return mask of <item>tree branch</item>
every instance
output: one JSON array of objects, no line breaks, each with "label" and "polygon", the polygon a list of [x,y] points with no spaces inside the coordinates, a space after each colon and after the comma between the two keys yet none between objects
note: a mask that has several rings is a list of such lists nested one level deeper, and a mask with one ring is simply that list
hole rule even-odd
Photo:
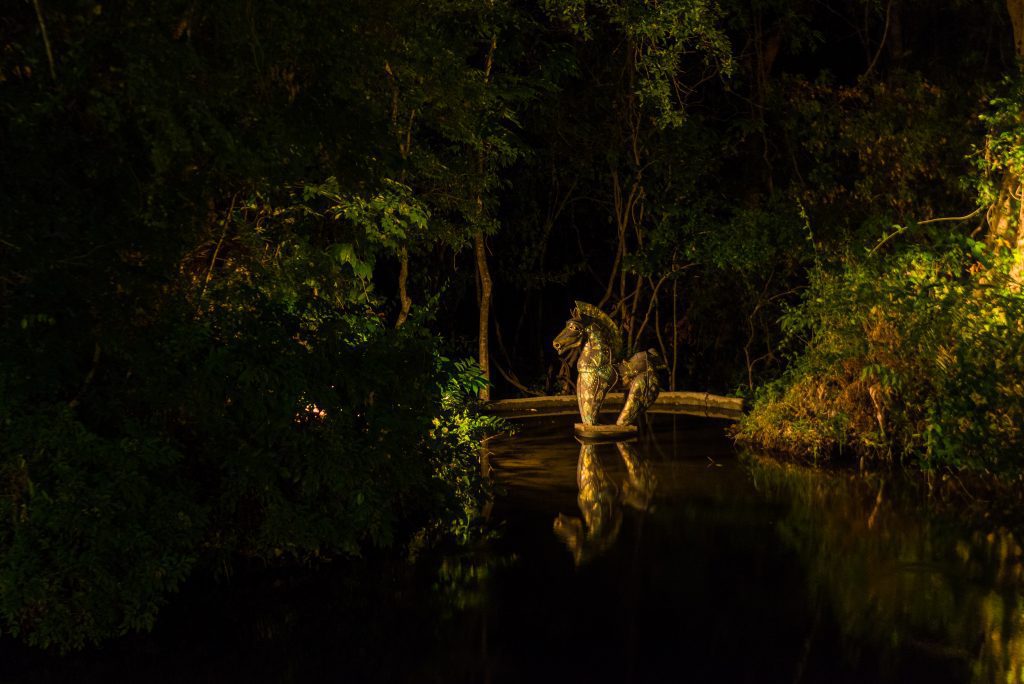
[{"label": "tree branch", "polygon": [[45,49],[48,61],[49,70],[52,80],[56,82],[57,78],[55,70],[55,63],[46,25],[41,8],[40,0],[33,0],[33,2]]}]

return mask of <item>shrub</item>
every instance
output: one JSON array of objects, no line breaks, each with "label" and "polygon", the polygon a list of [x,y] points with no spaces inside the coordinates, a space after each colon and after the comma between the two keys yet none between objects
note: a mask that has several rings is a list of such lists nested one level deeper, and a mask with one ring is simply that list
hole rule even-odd
[{"label": "shrub", "polygon": [[849,262],[839,270],[815,269],[803,300],[782,319],[791,344],[806,345],[785,377],[760,392],[752,411],[735,432],[741,441],[809,458],[827,458],[839,453],[885,462],[900,460],[926,468],[967,468],[1001,474],[1020,472],[1024,431],[1024,296],[1006,279],[1010,263],[997,259],[969,238],[936,250],[912,247],[891,256]]},{"label": "shrub", "polygon": [[138,316],[117,336],[102,340],[104,351],[85,385],[71,401],[61,401],[28,351],[33,324],[11,334],[0,372],[0,557],[0,618],[6,630],[36,645],[71,649],[152,626],[161,606],[193,570],[225,568],[242,557],[272,563],[358,556],[375,549],[399,551],[415,540],[445,536],[468,539],[487,493],[480,470],[479,441],[485,431],[503,428],[500,422],[478,415],[474,396],[484,378],[472,362],[452,363],[437,354],[439,340],[411,321],[397,331],[350,308],[328,307],[312,296],[286,306],[271,292],[240,286],[209,301],[200,317],[189,307],[165,303],[160,318],[143,323]]}]

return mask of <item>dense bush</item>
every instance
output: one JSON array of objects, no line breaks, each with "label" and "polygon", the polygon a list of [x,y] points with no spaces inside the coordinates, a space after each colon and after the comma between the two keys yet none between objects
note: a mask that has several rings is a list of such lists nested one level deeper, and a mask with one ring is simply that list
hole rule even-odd
[{"label": "dense bush", "polygon": [[[453,365],[436,355],[434,338],[414,330],[361,332],[359,341],[346,337],[342,321],[322,321],[316,346],[291,339],[290,317],[262,311],[182,328],[157,349],[143,355],[105,357],[77,413],[66,405],[6,391],[0,411],[0,521],[0,612],[6,631],[24,636],[30,643],[73,647],[151,625],[159,608],[197,563],[216,568],[243,556],[267,561],[360,555],[368,549],[403,547],[416,536],[453,534],[465,538],[486,495],[477,458],[478,441],[484,429],[501,427],[492,419],[478,419],[468,400],[481,381],[479,370],[468,364]],[[26,367],[3,364],[0,374],[6,382]],[[126,375],[113,370],[119,366],[142,369]]]},{"label": "dense bush", "polygon": [[[399,256],[466,242],[467,218],[491,221],[476,201],[486,180],[469,145],[482,146],[486,93],[473,57],[484,40],[477,23],[486,10],[457,2],[425,8],[371,1],[336,5],[227,2],[198,8],[175,2],[140,4],[64,3],[35,12],[31,6],[6,8],[0,20],[0,401],[0,629],[35,644],[71,648],[149,626],[168,595],[191,573],[226,569],[240,559],[279,563],[350,557],[448,535],[465,538],[485,497],[476,440],[496,423],[478,417],[471,398],[482,380],[478,370],[445,360],[420,289],[410,317],[396,330],[395,272]],[[46,25],[50,44],[37,40]]]},{"label": "dense bush", "polygon": [[[281,209],[243,209],[233,216],[232,240],[218,246],[217,269],[207,249],[184,259],[177,275],[136,308],[107,308],[95,333],[94,355],[83,356],[69,338],[83,323],[75,311],[55,304],[39,315],[40,297],[16,300],[22,314],[4,322],[0,344],[0,614],[6,630],[34,644],[70,648],[150,626],[167,596],[198,566],[223,569],[241,557],[271,562],[357,556],[373,549],[397,549],[446,535],[466,539],[487,493],[480,474],[479,438],[503,424],[478,415],[473,402],[484,378],[472,362],[452,363],[438,354],[440,340],[422,326],[422,312],[397,330],[383,322],[369,276],[370,242],[380,217],[330,224],[307,202]],[[79,281],[57,272],[40,291],[103,306],[103,291],[74,292]],[[312,237],[325,229],[342,242],[319,248]],[[114,292],[139,285],[114,274]]]},{"label": "dense bush", "polygon": [[911,461],[926,469],[967,467],[1002,474],[1018,473],[1024,465],[1024,337],[1024,295],[1006,283],[1009,261],[998,262],[982,245],[969,239],[945,248],[909,248],[885,258],[859,259],[836,270],[818,268],[800,303],[782,319],[792,344],[803,350],[785,376],[761,392],[752,412],[738,428],[739,439],[775,450],[817,459],[837,455],[887,461]]}]

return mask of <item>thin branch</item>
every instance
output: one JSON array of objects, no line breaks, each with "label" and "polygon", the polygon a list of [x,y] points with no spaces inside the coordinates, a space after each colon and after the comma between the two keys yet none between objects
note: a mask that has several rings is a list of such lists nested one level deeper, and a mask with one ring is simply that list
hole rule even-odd
[{"label": "thin branch", "polygon": [[748,318],[748,325],[750,332],[744,351],[748,374],[748,386],[752,391],[754,389],[753,380],[753,369],[755,364],[766,356],[752,360],[751,355],[751,348],[756,338],[756,332],[754,323],[754,319],[766,303],[772,300],[766,298],[766,296],[774,276],[774,268],[769,275],[759,296],[757,303]]},{"label": "thin branch", "polygon": [[[967,215],[956,217],[941,217],[930,219],[916,223],[917,227],[941,222],[959,222],[968,220],[980,214],[986,207],[980,207]],[[897,226],[897,230],[886,236],[873,247],[868,253],[868,257],[875,252],[890,240],[908,230],[907,226]]]},{"label": "thin branch", "polygon": [[81,398],[94,378],[101,358],[101,348],[98,342],[94,342],[94,352],[92,358],[91,366],[85,377],[81,387],[78,393],[68,404],[69,408],[76,408],[80,403]]},{"label": "thin branch", "polygon": [[520,382],[511,371],[507,372],[497,361],[492,361],[493,365],[498,371],[501,376],[514,387],[525,394],[532,396],[544,396],[544,392],[529,389]]},{"label": "thin branch", "polygon": [[638,343],[643,332],[648,324],[650,316],[657,302],[658,292],[670,274],[667,274],[662,276],[655,285],[652,278],[647,279],[652,287],[652,292],[646,312],[641,324],[637,330],[635,336],[632,336],[630,347],[634,344]]},{"label": "thin branch", "polygon": [[76,265],[75,262],[85,259],[100,250],[110,246],[114,243],[105,243],[103,244],[97,245],[83,254],[63,258],[54,261],[53,263],[59,264]]},{"label": "thin branch", "polygon": [[623,257],[624,247],[624,227],[620,218],[621,198],[621,186],[619,179],[617,170],[612,169],[612,177],[614,204],[614,210],[616,215],[618,244],[616,250],[607,287],[604,294],[597,304],[598,308],[603,308],[611,297],[620,263]]},{"label": "thin branch", "polygon": [[667,349],[662,335],[660,319],[660,306],[656,306],[654,311],[655,317],[655,324],[654,326],[657,339],[663,360],[667,364],[668,360]]},{"label": "thin branch", "polygon": [[232,198],[230,206],[224,221],[224,226],[221,234],[212,256],[209,268],[204,281],[200,294],[201,299],[212,277],[212,275],[218,255],[224,241],[232,220],[233,212],[237,198],[237,192]]},{"label": "thin branch", "polygon": [[886,42],[889,32],[892,6],[893,2],[890,0],[887,5],[885,23],[881,40],[876,52],[867,69],[863,77],[866,78],[871,74],[879,59]]},{"label": "thin branch", "polygon": [[55,70],[55,63],[46,25],[41,8],[40,0],[33,0],[33,3],[37,17],[48,61],[49,70],[52,80],[56,82],[57,78]]}]

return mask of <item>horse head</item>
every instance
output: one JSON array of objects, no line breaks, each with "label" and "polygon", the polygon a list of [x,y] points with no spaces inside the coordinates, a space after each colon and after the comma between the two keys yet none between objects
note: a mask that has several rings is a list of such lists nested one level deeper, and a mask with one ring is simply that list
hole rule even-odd
[{"label": "horse head", "polygon": [[568,320],[564,329],[557,335],[553,341],[553,347],[560,356],[585,344],[587,337],[587,322],[578,316]]}]

